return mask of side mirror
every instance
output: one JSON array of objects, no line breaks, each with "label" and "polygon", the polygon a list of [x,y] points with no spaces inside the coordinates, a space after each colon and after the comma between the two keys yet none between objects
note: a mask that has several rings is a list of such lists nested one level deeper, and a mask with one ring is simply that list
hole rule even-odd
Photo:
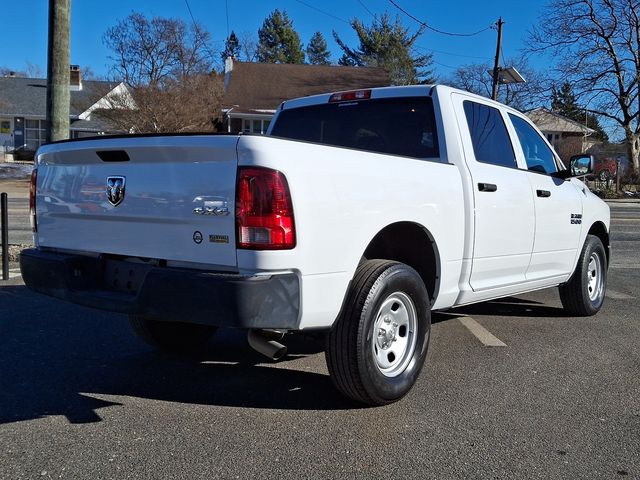
[{"label": "side mirror", "polygon": [[595,159],[593,155],[587,155],[583,154],[571,157],[570,164],[571,176],[583,176],[593,174],[595,167]]},{"label": "side mirror", "polygon": [[553,176],[564,179],[575,177],[592,175],[595,169],[595,158],[593,155],[585,154],[581,154],[570,157],[570,165],[569,169],[556,172]]}]

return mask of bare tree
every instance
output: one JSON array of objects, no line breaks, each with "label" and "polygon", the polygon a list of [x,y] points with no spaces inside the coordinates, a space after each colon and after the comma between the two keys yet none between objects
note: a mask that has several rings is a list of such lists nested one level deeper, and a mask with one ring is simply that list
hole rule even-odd
[{"label": "bare tree", "polygon": [[185,76],[211,72],[214,62],[214,56],[209,48],[210,34],[197,23],[187,26],[182,20],[169,18],[156,17],[149,19],[140,13],[133,13],[106,31],[103,37],[104,44],[114,52],[110,58],[114,63],[112,70],[115,77],[133,87],[148,85],[162,86],[165,82],[170,83]]},{"label": "bare tree", "polygon": [[238,37],[241,54],[242,61],[249,62],[253,62],[257,61],[258,53],[258,42],[257,38],[254,33],[248,32],[242,32]]},{"label": "bare tree", "polygon": [[211,70],[218,56],[209,48],[210,36],[197,22],[188,26],[181,20],[157,17],[150,19],[139,13],[133,13],[113,27],[107,30],[103,38],[105,43],[113,52],[113,73],[128,86],[127,94],[111,95],[108,100],[110,108],[102,109],[98,114],[109,121],[117,129],[134,133],[159,133],[199,131],[212,131],[219,116],[223,89],[220,77]]},{"label": "bare tree", "polygon": [[542,15],[538,24],[529,32],[530,52],[551,54],[557,61],[554,69],[558,82],[571,82],[576,97],[587,106],[588,111],[606,118],[618,125],[624,132],[628,155],[636,173],[640,172],[640,94],[640,4],[635,0],[553,0]]},{"label": "bare tree", "polygon": [[44,74],[42,68],[38,65],[31,62],[27,60],[25,63],[25,68],[21,70],[13,69],[6,67],[0,67],[0,76],[7,76],[12,75],[17,77],[36,78],[44,78]]},{"label": "bare tree", "polygon": [[[522,74],[526,81],[525,83],[511,84],[504,84],[499,86],[498,95],[498,101],[521,110],[527,110],[547,101],[550,93],[549,83],[543,75],[530,67],[524,59],[510,59],[505,63],[514,67]],[[445,82],[457,88],[490,98],[492,93],[492,77],[489,73],[493,67],[488,64],[470,64],[458,68]]]},{"label": "bare tree", "polygon": [[223,81],[220,75],[214,74],[184,76],[180,81],[168,80],[162,88],[156,85],[147,85],[129,88],[129,94],[112,95],[108,99],[109,107],[98,112],[99,116],[106,119],[118,130],[134,133],[173,133],[207,131],[213,131],[221,114],[220,108],[223,92]]}]

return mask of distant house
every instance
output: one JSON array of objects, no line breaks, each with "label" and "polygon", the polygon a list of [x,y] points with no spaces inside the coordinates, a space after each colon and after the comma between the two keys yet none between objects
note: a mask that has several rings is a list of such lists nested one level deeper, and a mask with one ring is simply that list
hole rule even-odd
[{"label": "distant house", "polygon": [[560,152],[569,148],[575,150],[572,154],[576,154],[587,151],[591,147],[601,141],[591,136],[596,133],[596,131],[582,124],[564,116],[544,108],[539,108],[526,112],[526,114],[540,130],[544,133],[548,140],[554,147],[556,151]]},{"label": "distant house", "polygon": [[225,63],[224,97],[222,106],[224,130],[235,133],[265,133],[276,110],[283,101],[294,98],[330,92],[386,86],[390,85],[389,73],[381,68],[286,64],[273,64],[241,62],[228,58]]},{"label": "distant house", "polygon": [[[46,79],[14,77],[10,75],[0,78],[0,149],[4,148],[5,153],[21,148],[34,152],[45,140],[46,124]],[[94,110],[110,108],[109,97],[117,95],[128,95],[127,87],[122,83],[99,81],[83,81],[78,67],[72,64],[70,79],[70,138],[98,135],[114,132],[114,128]]]}]

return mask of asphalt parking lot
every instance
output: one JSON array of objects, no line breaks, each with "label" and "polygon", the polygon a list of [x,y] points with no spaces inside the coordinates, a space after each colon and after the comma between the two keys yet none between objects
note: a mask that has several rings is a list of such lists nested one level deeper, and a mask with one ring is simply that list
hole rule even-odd
[{"label": "asphalt parking lot", "polygon": [[[274,365],[249,349],[241,333],[222,330],[202,354],[186,358],[157,354],[130,333],[124,316],[88,310],[29,292],[18,278],[0,284],[0,478],[186,478],[542,478],[640,478],[640,307],[640,204],[612,203],[612,259],[607,297],[603,310],[593,318],[564,317],[556,290],[541,291],[436,314],[427,366],[414,390],[400,402],[383,408],[362,408],[341,398],[331,387],[320,346],[304,338],[291,338],[289,358]],[[506,346],[486,347],[466,325],[478,324]]]}]

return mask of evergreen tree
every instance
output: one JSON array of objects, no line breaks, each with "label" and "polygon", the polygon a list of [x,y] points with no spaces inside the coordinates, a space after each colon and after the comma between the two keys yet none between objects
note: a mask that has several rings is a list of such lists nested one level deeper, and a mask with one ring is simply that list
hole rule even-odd
[{"label": "evergreen tree", "polygon": [[559,89],[553,87],[552,92],[551,107],[552,111],[587,126],[596,131],[595,136],[604,142],[608,142],[608,136],[600,124],[598,116],[591,113],[585,112],[585,108],[578,104],[570,83],[566,82]]},{"label": "evergreen tree", "polygon": [[423,27],[411,36],[408,28],[404,27],[397,16],[394,20],[386,13],[379,17],[375,16],[373,22],[370,26],[365,26],[358,18],[350,22],[358,37],[360,44],[357,48],[351,48],[344,43],[334,30],[333,35],[344,54],[339,63],[344,66],[348,61],[358,66],[373,66],[385,68],[390,73],[392,85],[404,85],[433,82],[432,59],[432,54],[415,55],[411,52],[415,43],[424,30]]},{"label": "evergreen tree", "polygon": [[312,37],[306,49],[307,59],[308,57],[308,63],[316,65],[329,65],[330,52],[327,49],[327,43],[321,32],[317,31]]},{"label": "evergreen tree", "polygon": [[343,54],[338,61],[338,65],[343,66],[357,66],[356,62],[350,57],[343,53]]},{"label": "evergreen tree", "polygon": [[241,49],[238,38],[233,30],[227,39],[226,38],[224,51],[221,54],[222,59],[223,63],[228,57],[230,57],[237,60],[240,57]]},{"label": "evergreen tree", "polygon": [[265,19],[262,26],[258,32],[259,39],[257,56],[259,62],[270,63],[290,63],[299,64],[304,62],[304,55],[299,35],[293,27],[293,23],[289,18],[286,11],[281,12],[277,8]]}]

